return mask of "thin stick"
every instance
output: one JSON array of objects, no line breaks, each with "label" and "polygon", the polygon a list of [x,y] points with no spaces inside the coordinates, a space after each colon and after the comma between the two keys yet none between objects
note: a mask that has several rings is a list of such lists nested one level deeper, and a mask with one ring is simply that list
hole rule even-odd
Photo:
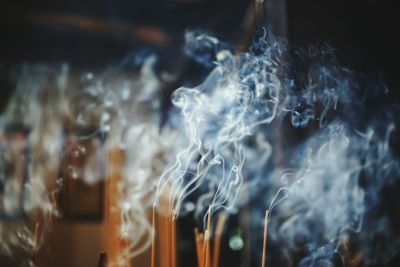
[{"label": "thin stick", "polygon": [[206,229],[204,235],[203,253],[203,267],[209,267],[209,246],[210,234],[208,229]]},{"label": "thin stick", "polygon": [[151,267],[155,267],[155,263],[156,245],[156,206],[154,205],[152,209],[152,235],[151,252]]},{"label": "thin stick", "polygon": [[196,252],[198,264],[198,267],[202,267],[203,257],[202,253],[203,247],[204,238],[202,234],[199,232],[198,228],[195,228],[194,231],[195,235],[196,247]]},{"label": "thin stick", "polygon": [[204,267],[208,267],[212,266],[209,264],[211,263],[210,258],[210,246],[211,228],[211,207],[210,205],[208,212],[208,214],[207,227],[205,231],[205,235],[204,242],[205,242],[203,250],[204,252]]},{"label": "thin stick", "polygon": [[214,245],[213,252],[213,262],[212,267],[218,267],[219,262],[220,246],[222,234],[224,226],[227,217],[225,214],[221,214],[218,216],[217,223],[215,233]]},{"label": "thin stick", "polygon": [[166,267],[170,267],[171,263],[171,260],[170,255],[171,257],[170,248],[170,230],[171,232],[170,223],[170,217],[169,212],[166,216],[165,221],[165,241],[164,245],[165,251],[165,265]]},{"label": "thin stick", "polygon": [[172,249],[171,256],[172,267],[176,267],[177,265],[177,250],[176,252],[177,246],[176,248],[177,244],[176,229],[176,216],[174,211],[171,222],[172,226],[171,237],[172,241],[171,243],[172,247],[171,245]]},{"label": "thin stick", "polygon": [[207,230],[211,230],[211,207],[210,205],[208,211],[207,226]]},{"label": "thin stick", "polygon": [[164,216],[164,214],[162,218],[160,218],[160,225],[161,223],[160,230],[160,237],[161,235],[160,244],[160,259],[162,259],[163,260],[159,260],[159,266],[161,267],[165,267],[169,265],[165,262],[168,260],[166,253],[167,247],[166,249],[167,244],[166,221]]},{"label": "thin stick", "polygon": [[267,250],[267,246],[268,228],[268,218],[269,212],[267,209],[266,212],[264,222],[264,229],[263,242],[262,259],[262,265],[260,266],[265,267],[266,265],[266,260]]}]

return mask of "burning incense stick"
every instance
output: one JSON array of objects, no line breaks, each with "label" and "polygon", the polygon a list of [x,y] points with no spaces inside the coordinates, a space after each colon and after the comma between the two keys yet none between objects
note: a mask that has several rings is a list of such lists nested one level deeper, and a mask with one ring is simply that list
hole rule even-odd
[{"label": "burning incense stick", "polygon": [[212,267],[218,267],[219,262],[220,246],[221,239],[224,226],[227,216],[224,214],[220,214],[218,217],[215,232],[215,236],[213,248],[213,262]]},{"label": "burning incense stick", "polygon": [[209,207],[208,211],[208,215],[207,224],[205,232],[204,239],[203,253],[204,257],[203,262],[204,262],[203,266],[206,267],[211,267],[210,254],[210,246],[211,228],[211,207]]},{"label": "burning incense stick", "polygon": [[194,231],[195,235],[196,247],[196,252],[198,264],[198,267],[202,267],[203,257],[202,253],[203,249],[203,245],[204,239],[203,235],[199,232],[198,228],[195,228]]},{"label": "burning incense stick", "polygon": [[167,231],[164,232],[167,234],[167,240],[166,244],[167,250],[167,266],[170,267],[171,267],[172,263],[171,250],[172,239],[171,236],[172,232],[171,219],[171,215],[172,214],[168,213],[167,218]]},{"label": "burning incense stick", "polygon": [[261,267],[265,267],[266,265],[266,261],[267,245],[268,227],[268,218],[269,212],[270,211],[266,210],[264,222],[264,230],[263,241],[262,258],[262,263]]},{"label": "burning incense stick", "polygon": [[204,255],[203,262],[203,267],[210,267],[210,234],[209,229],[206,229],[204,236],[203,254]]},{"label": "burning incense stick", "polygon": [[156,210],[156,206],[154,205],[152,209],[152,235],[151,252],[151,267],[155,267],[155,263],[156,245]]},{"label": "burning incense stick", "polygon": [[171,230],[172,232],[171,225],[171,216],[169,211],[167,214],[163,216],[160,220],[160,226],[164,230],[160,231],[160,233],[161,238],[160,239],[161,244],[160,245],[160,259],[163,259],[159,261],[161,267],[170,267],[171,265]]},{"label": "burning incense stick", "polygon": [[171,222],[172,231],[171,231],[172,247],[171,245],[172,249],[171,256],[172,267],[176,267],[177,265],[177,250],[176,252],[177,246],[176,228],[176,216],[174,211],[173,214]]}]

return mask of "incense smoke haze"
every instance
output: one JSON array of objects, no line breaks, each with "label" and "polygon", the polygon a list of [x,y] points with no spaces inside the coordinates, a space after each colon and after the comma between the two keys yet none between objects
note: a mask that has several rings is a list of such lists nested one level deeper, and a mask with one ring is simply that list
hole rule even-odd
[{"label": "incense smoke haze", "polygon": [[[187,56],[211,71],[201,84],[177,88],[171,95],[172,108],[168,111],[167,122],[161,127],[163,114],[161,92],[165,76],[156,71],[158,59],[156,55],[150,54],[138,61],[128,60],[101,73],[77,73],[65,66],[27,65],[17,72],[15,94],[2,117],[3,121],[20,121],[31,128],[29,139],[32,146],[31,178],[26,185],[29,195],[27,214],[40,210],[48,221],[57,211],[51,200],[51,194],[58,191],[62,176],[56,184],[60,161],[55,155],[62,153],[63,124],[71,124],[80,127],[98,126],[97,130],[107,135],[106,147],[109,151],[118,149],[124,152],[120,186],[121,236],[130,238],[132,245],[123,257],[132,257],[144,251],[150,245],[151,227],[146,213],[152,205],[162,206],[162,202],[167,200],[172,211],[183,216],[193,215],[203,227],[210,207],[211,213],[226,212],[233,215],[239,213],[244,205],[249,207],[248,229],[258,229],[247,234],[253,244],[261,243],[264,211],[269,208],[269,227],[270,245],[276,256],[270,263],[285,266],[345,266],[360,253],[365,266],[389,263],[398,252],[400,242],[392,214],[383,207],[382,191],[399,183],[399,161],[391,144],[397,129],[396,107],[389,104],[382,106],[375,103],[390,93],[379,77],[368,77],[340,66],[335,57],[335,51],[327,46],[298,49],[290,48],[287,43],[264,30],[247,53],[235,53],[228,44],[200,31],[191,31],[186,34],[184,51]],[[1,251],[11,254],[13,249],[21,247],[31,250],[32,232],[22,224],[12,230],[6,224],[0,224]],[[88,183],[94,183],[103,177],[88,164],[80,176]],[[259,246],[251,245],[251,253],[261,262]],[[2,202],[10,201],[5,193]]]},{"label": "incense smoke haze", "polygon": [[[204,193],[198,198],[195,215],[204,214],[211,207],[212,212],[222,209],[235,213],[239,206],[252,201],[252,197],[262,204],[256,204],[260,217],[266,208],[270,209],[271,223],[270,234],[289,264],[298,251],[307,250],[299,266],[327,266],[334,264],[346,265],[354,257],[349,250],[356,246],[366,264],[386,263],[397,253],[399,240],[393,237],[390,232],[393,227],[388,220],[387,213],[376,217],[378,227],[363,223],[366,216],[372,209],[377,209],[382,188],[398,182],[399,168],[398,159],[393,156],[389,144],[396,126],[393,107],[379,108],[380,114],[370,114],[366,107],[371,98],[386,94],[388,90],[379,77],[369,78],[340,66],[336,61],[334,52],[329,46],[293,51],[288,48],[286,42],[266,32],[255,43],[248,53],[234,54],[212,36],[190,32],[186,36],[188,54],[201,63],[207,65],[213,60],[215,67],[203,83],[193,88],[179,88],[172,94],[172,102],[181,112],[189,145],[179,154],[175,165],[161,176],[160,183],[169,180],[180,193],[173,195],[178,210],[189,194],[198,190]],[[294,145],[284,139],[293,139],[299,128],[308,129],[307,136]],[[374,250],[374,239],[386,248],[381,252]],[[264,190],[271,192],[265,200],[258,196]],[[250,219],[251,223],[263,222],[262,218]]]}]

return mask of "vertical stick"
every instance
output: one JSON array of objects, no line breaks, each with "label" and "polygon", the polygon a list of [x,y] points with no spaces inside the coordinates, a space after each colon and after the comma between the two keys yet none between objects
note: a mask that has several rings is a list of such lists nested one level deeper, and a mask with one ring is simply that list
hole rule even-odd
[{"label": "vertical stick", "polygon": [[162,262],[162,267],[170,267],[171,262],[170,259],[170,225],[169,220],[170,222],[170,216],[169,211],[164,218],[164,238],[162,246],[164,250],[164,256],[161,258],[165,260],[159,261]]},{"label": "vertical stick", "polygon": [[172,267],[177,267],[177,245],[176,228],[176,215],[174,211],[173,213],[171,223],[172,224],[171,239],[172,239],[171,246],[172,247],[171,256]]},{"label": "vertical stick", "polygon": [[168,228],[167,235],[168,233],[167,239],[168,257],[168,267],[172,267],[172,232],[172,217],[170,212],[169,211],[167,218],[167,230]]},{"label": "vertical stick", "polygon": [[203,250],[203,246],[204,238],[202,234],[200,233],[199,232],[198,228],[196,228],[194,229],[196,244],[196,250],[198,265],[198,267],[202,267],[203,260],[203,256],[202,252]]},{"label": "vertical stick", "polygon": [[212,266],[209,264],[211,263],[210,258],[210,246],[211,228],[211,207],[210,205],[208,212],[208,214],[207,227],[205,231],[205,235],[204,242],[205,242],[203,250],[204,252],[204,267],[208,267]]},{"label": "vertical stick", "polygon": [[156,245],[156,207],[157,206],[153,205],[152,212],[152,235],[151,252],[151,267],[155,267],[155,263]]},{"label": "vertical stick", "polygon": [[213,262],[212,267],[218,267],[219,262],[220,246],[221,239],[224,226],[227,217],[225,214],[221,214],[218,216],[217,223],[215,233],[214,245],[213,252]]},{"label": "vertical stick", "polygon": [[209,263],[209,242],[210,236],[209,231],[207,228],[205,231],[204,237],[203,254],[203,267],[208,267]]},{"label": "vertical stick", "polygon": [[267,209],[266,212],[264,222],[264,230],[263,241],[262,258],[262,265],[260,266],[264,267],[266,266],[266,262],[267,246],[268,227],[268,216],[269,212]]}]

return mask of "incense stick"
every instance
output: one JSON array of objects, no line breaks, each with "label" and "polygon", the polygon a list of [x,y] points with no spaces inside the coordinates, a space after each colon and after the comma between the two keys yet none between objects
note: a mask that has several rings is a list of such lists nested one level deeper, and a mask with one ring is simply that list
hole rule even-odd
[{"label": "incense stick", "polygon": [[166,218],[166,228],[167,240],[166,244],[167,250],[166,256],[167,254],[167,267],[171,267],[172,263],[171,250],[171,234],[172,230],[171,223],[171,216],[169,212]]},{"label": "incense stick", "polygon": [[156,206],[154,205],[152,209],[152,235],[151,252],[151,267],[155,267],[155,263],[156,245]]},{"label": "incense stick", "polygon": [[171,243],[172,247],[171,245],[172,249],[171,256],[172,267],[176,267],[177,265],[177,250],[176,252],[177,246],[176,248],[177,244],[176,229],[176,216],[174,211],[171,222],[172,226],[171,237],[172,241]]},{"label": "incense stick", "polygon": [[204,237],[203,254],[203,267],[209,267],[210,265],[210,234],[209,229],[206,229],[205,232]]},{"label": "incense stick", "polygon": [[218,217],[215,232],[215,236],[213,250],[213,262],[212,267],[218,267],[219,262],[220,246],[221,239],[224,226],[227,216],[224,214],[220,214]]},{"label": "incense stick", "polygon": [[206,227],[204,239],[203,256],[204,254],[204,262],[203,266],[206,267],[211,267],[210,262],[211,264],[210,257],[210,246],[211,228],[211,205],[208,210],[207,226]]},{"label": "incense stick", "polygon": [[169,230],[168,225],[168,215],[167,217],[163,217],[162,224],[164,229],[163,232],[163,236],[161,246],[161,251],[162,251],[160,259],[160,266],[163,267],[169,267],[169,254],[168,247],[169,249],[168,242],[168,234]]},{"label": "incense stick", "polygon": [[198,228],[195,228],[194,231],[195,235],[196,255],[197,255],[198,267],[202,267],[203,257],[202,253],[203,249],[203,245],[204,239],[203,235],[199,232]]},{"label": "incense stick", "polygon": [[170,218],[169,211],[168,213],[164,218],[164,241],[162,246],[164,249],[163,257],[164,259],[165,260],[161,260],[162,264],[162,266],[166,267],[170,267],[171,263],[171,260],[170,255],[171,257],[170,248],[171,248],[170,237],[171,230],[169,220],[169,216]]},{"label": "incense stick", "polygon": [[269,212],[270,211],[266,210],[264,222],[264,230],[263,241],[262,258],[262,263],[261,267],[265,267],[266,266],[266,262],[267,246],[268,228],[268,218]]}]

